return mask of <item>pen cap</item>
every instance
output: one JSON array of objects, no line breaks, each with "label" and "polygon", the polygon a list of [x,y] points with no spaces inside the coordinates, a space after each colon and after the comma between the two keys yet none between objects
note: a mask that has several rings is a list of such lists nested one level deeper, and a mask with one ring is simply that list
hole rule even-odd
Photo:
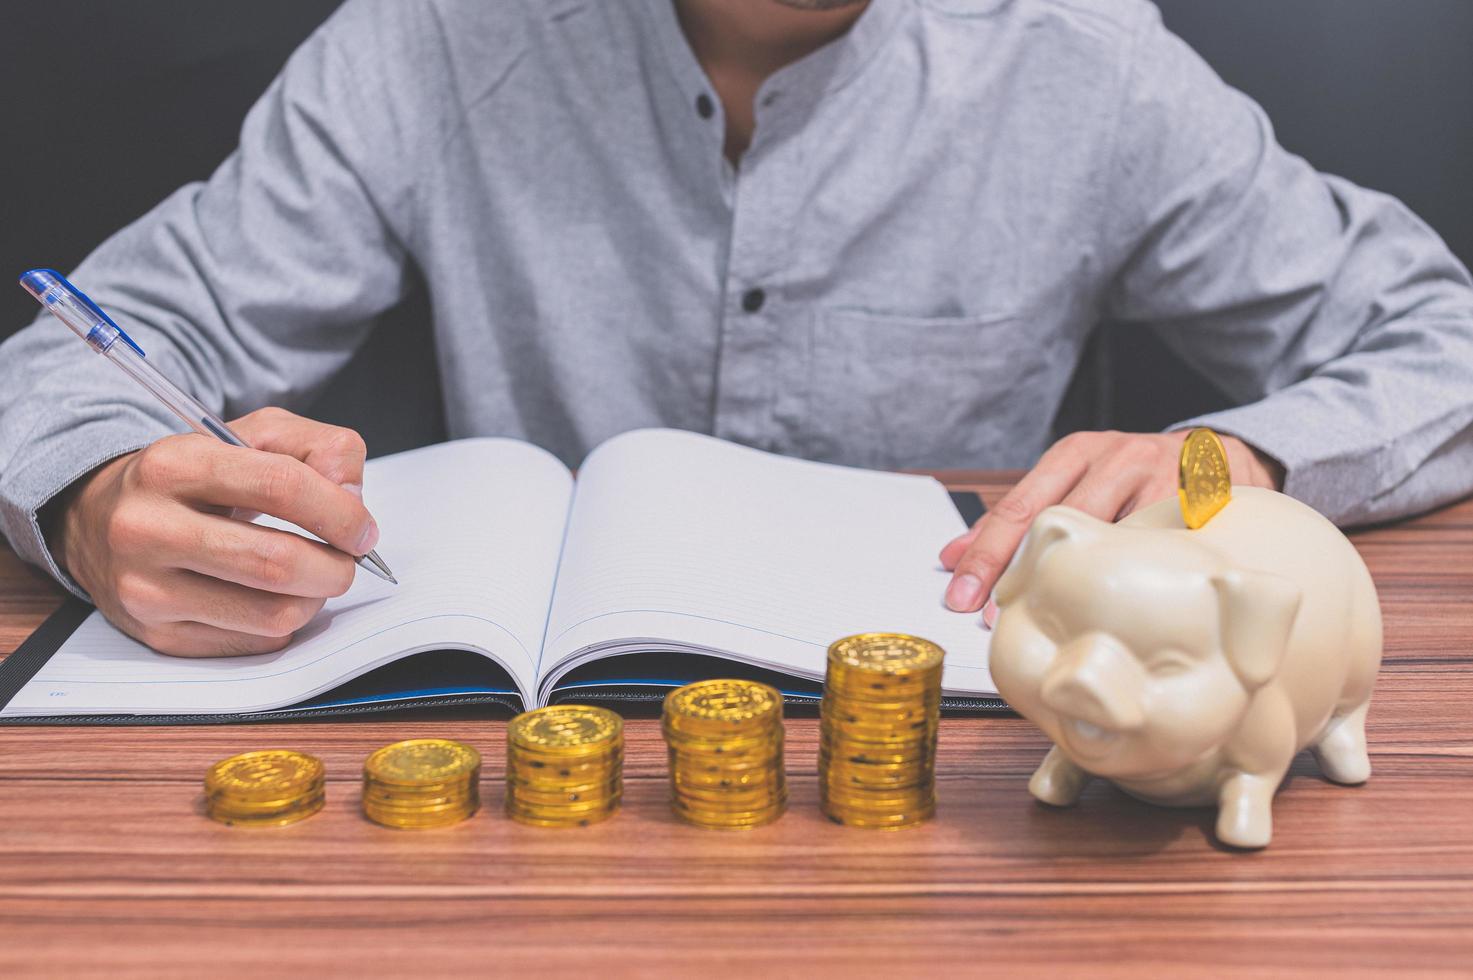
[{"label": "pen cap", "polygon": [[47,291],[59,285],[60,276],[50,269],[33,269],[21,274],[19,284],[41,303],[45,304],[44,296]]},{"label": "pen cap", "polygon": [[120,339],[142,356],[143,351],[93,302],[58,273],[49,269],[32,269],[19,278],[19,284],[48,311],[57,317],[98,353],[105,353]]}]

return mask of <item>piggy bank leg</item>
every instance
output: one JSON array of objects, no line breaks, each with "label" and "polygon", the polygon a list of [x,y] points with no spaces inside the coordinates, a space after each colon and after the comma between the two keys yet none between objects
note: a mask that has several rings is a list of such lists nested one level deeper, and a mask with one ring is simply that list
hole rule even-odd
[{"label": "piggy bank leg", "polygon": [[1028,787],[1031,794],[1040,801],[1055,806],[1071,806],[1078,801],[1091,776],[1068,759],[1058,747],[1054,746],[1031,778]]},{"label": "piggy bank leg", "polygon": [[1271,807],[1274,794],[1287,768],[1271,775],[1238,772],[1228,778],[1219,791],[1219,810],[1216,828],[1217,838],[1222,842],[1236,847],[1253,849],[1266,847],[1270,843],[1272,831]]},{"label": "piggy bank leg", "polygon": [[1341,784],[1356,784],[1364,782],[1370,777],[1371,769],[1366,746],[1365,723],[1369,701],[1347,712],[1332,717],[1319,737],[1309,748],[1326,778]]}]

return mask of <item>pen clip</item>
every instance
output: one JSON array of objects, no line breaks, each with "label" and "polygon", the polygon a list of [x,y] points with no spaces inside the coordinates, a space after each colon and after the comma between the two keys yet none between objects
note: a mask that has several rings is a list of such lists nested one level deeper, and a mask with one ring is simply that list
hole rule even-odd
[{"label": "pen clip", "polygon": [[[146,357],[145,352],[126,332],[86,294],[69,281],[66,277],[52,269],[38,269],[32,271],[53,276],[57,283],[69,292],[105,323],[117,332],[118,338],[122,340],[141,357]],[[26,276],[33,274],[28,272]]]}]

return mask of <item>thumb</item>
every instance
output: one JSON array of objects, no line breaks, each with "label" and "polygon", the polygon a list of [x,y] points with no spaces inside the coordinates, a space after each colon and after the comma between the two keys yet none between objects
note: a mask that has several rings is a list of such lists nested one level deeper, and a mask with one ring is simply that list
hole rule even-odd
[{"label": "thumb", "polygon": [[361,498],[366,446],[361,436],[354,430],[305,418],[279,408],[266,408],[251,413],[231,423],[232,427],[256,449],[291,456],[301,461],[323,476]]}]

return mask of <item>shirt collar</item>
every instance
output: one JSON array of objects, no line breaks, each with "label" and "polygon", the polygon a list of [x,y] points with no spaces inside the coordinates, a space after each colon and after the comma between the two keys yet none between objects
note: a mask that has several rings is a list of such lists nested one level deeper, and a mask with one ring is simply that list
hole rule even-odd
[{"label": "shirt collar", "polygon": [[[813,102],[843,86],[860,72],[912,11],[914,0],[871,0],[869,6],[845,34],[775,73],[765,81],[758,95],[759,106],[777,94],[786,103]],[[677,81],[693,100],[704,92],[714,99],[715,92],[692,50],[680,26],[673,0],[642,0]]]}]

